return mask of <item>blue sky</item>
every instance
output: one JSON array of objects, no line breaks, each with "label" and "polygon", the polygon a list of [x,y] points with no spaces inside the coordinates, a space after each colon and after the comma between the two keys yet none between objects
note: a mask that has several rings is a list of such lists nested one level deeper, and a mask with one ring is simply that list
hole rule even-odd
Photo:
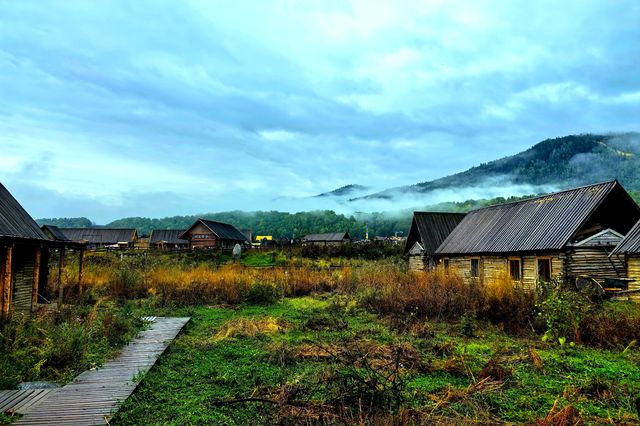
[{"label": "blue sky", "polygon": [[333,206],[295,200],[355,182],[378,189],[429,180],[520,151],[545,138],[575,133],[640,130],[640,1],[493,1],[220,1],[0,1],[0,179],[35,217],[87,216],[100,223],[124,216],[163,216],[239,209],[250,210],[322,208]]}]

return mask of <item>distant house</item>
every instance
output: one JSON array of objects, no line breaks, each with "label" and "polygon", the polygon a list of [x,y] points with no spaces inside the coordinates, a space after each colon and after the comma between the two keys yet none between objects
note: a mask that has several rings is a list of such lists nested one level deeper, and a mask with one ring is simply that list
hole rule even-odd
[{"label": "distant house", "polygon": [[319,245],[323,246],[332,245],[338,245],[346,243],[350,243],[352,240],[348,233],[349,232],[339,232],[337,233],[333,233],[311,234],[305,236],[302,241],[302,245]]},{"label": "distant house", "polygon": [[189,241],[186,239],[181,239],[180,236],[186,231],[184,230],[168,229],[170,230],[152,230],[150,237],[150,247],[160,249],[184,249],[189,247]]},{"label": "distant house", "polygon": [[434,255],[436,250],[462,220],[466,214],[460,213],[426,212],[415,211],[405,245],[404,254],[408,256],[410,269],[415,270],[429,270],[435,267],[435,262]]},{"label": "distant house", "polygon": [[220,222],[203,219],[197,219],[191,227],[178,236],[182,239],[189,241],[189,247],[195,249],[205,249],[210,248],[231,249],[237,244],[244,245],[249,243],[245,235],[232,225]]},{"label": "distant house", "polygon": [[28,313],[36,307],[40,301],[39,297],[46,286],[48,279],[48,269],[49,249],[58,245],[44,233],[30,216],[1,183],[0,185],[0,319],[5,320],[14,312]]},{"label": "distant house", "polygon": [[86,243],[88,249],[111,248],[122,249],[133,248],[138,239],[138,235],[136,230],[131,228],[125,228],[121,229],[117,228],[60,228],[59,230],[70,240],[76,242]]},{"label": "distant house", "polygon": [[[633,227],[614,249],[610,255],[610,260],[619,262],[624,261],[626,277],[633,280],[629,282],[628,289],[640,291],[640,220]],[[636,293],[634,297],[640,297],[640,293]]]},{"label": "distant house", "polygon": [[278,241],[273,238],[274,237],[270,235],[266,236],[264,235],[260,235],[255,237],[255,242],[252,243],[252,247],[266,249],[278,247],[279,245]]},{"label": "distant house", "polygon": [[57,226],[53,225],[42,225],[41,229],[51,240],[69,242],[67,241],[71,241]]},{"label": "distant house", "polygon": [[531,289],[541,281],[549,281],[554,278],[572,280],[581,275],[588,275],[595,278],[624,277],[624,265],[608,256],[615,246],[640,218],[640,208],[616,180],[510,203],[483,208],[469,212],[436,250],[437,267],[457,274],[467,281],[480,280],[487,282],[504,279],[509,279]]}]

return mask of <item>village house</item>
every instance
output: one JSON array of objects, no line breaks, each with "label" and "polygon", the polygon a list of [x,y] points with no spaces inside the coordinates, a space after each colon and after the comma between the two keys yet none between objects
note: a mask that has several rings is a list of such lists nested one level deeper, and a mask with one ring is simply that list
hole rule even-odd
[{"label": "village house", "polygon": [[137,230],[130,228],[60,228],[59,230],[71,241],[86,244],[88,249],[99,249],[103,248],[112,249],[121,249],[134,248],[138,238]]},{"label": "village house", "polygon": [[524,287],[533,288],[540,282],[560,277],[568,281],[586,275],[596,279],[625,277],[624,263],[608,255],[640,218],[640,208],[617,181],[610,181],[511,203],[482,208],[468,213],[435,252],[437,267],[449,273],[455,273],[466,281],[479,280],[488,283],[506,279],[521,283]]},{"label": "village house", "polygon": [[51,237],[43,231],[4,186],[0,183],[0,318],[5,321],[14,313],[29,313],[49,301],[45,298],[49,273],[49,258],[52,250],[58,250],[60,267],[57,278],[60,285],[61,279],[61,267],[64,263],[65,249],[70,248],[76,249],[80,254],[78,276],[78,285],[82,283],[82,260],[83,246],[74,244],[66,239],[55,226],[48,229],[56,235]]},{"label": "village house", "polygon": [[414,212],[412,221],[405,246],[404,254],[408,256],[409,260],[409,266],[411,270],[432,270],[435,266],[435,262],[434,255],[436,250],[440,245],[460,222],[461,222],[465,215],[464,213],[424,212],[417,211]]},{"label": "village house", "polygon": [[151,248],[167,250],[172,249],[185,249],[189,247],[189,241],[185,239],[181,239],[180,237],[186,230],[167,229],[169,230],[152,230],[150,237],[150,246]]},{"label": "village house", "polygon": [[338,232],[336,233],[307,234],[303,239],[302,242],[303,245],[311,245],[332,246],[340,245],[346,243],[350,243],[352,240],[348,233],[349,232]]},{"label": "village house", "polygon": [[610,258],[617,263],[621,262],[625,262],[625,269],[626,277],[630,279],[628,283],[628,290],[636,291],[631,296],[640,300],[640,222],[639,220],[611,253]]},{"label": "village house", "polygon": [[231,249],[237,244],[243,245],[250,244],[245,235],[232,225],[220,222],[203,219],[197,219],[191,227],[178,236],[182,239],[189,241],[189,247],[193,249]]}]

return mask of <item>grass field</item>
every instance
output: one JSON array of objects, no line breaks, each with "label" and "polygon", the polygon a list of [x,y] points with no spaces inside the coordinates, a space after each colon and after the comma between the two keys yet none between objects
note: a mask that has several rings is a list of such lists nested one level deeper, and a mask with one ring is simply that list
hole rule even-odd
[{"label": "grass field", "polygon": [[588,423],[638,423],[636,399],[640,393],[640,355],[636,349],[610,350],[553,345],[542,342],[536,334],[514,337],[489,324],[464,320],[455,322],[413,322],[404,329],[358,307],[351,297],[321,295],[286,299],[272,305],[210,306],[176,309],[153,310],[152,314],[191,315],[193,320],[151,371],[111,424],[343,424],[424,424],[513,423],[572,424],[578,420]]}]

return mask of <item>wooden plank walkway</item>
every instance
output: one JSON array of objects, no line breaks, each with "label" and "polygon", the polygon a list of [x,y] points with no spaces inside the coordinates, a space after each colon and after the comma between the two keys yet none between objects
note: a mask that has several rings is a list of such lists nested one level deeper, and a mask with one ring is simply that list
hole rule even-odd
[{"label": "wooden plank walkway", "polygon": [[3,413],[9,411],[20,414],[25,414],[31,407],[35,407],[39,402],[44,400],[49,397],[51,393],[57,391],[59,388],[51,388],[49,389],[14,390],[4,390],[0,391],[0,412]]},{"label": "wooden plank walkway", "polygon": [[150,369],[169,344],[191,318],[176,318],[156,317],[151,328],[142,332],[131,341],[118,356],[97,370],[86,371],[78,376],[70,383],[49,393],[45,399],[27,409],[24,416],[13,424],[18,425],[106,425],[111,417],[135,389],[141,379],[141,375]]}]

